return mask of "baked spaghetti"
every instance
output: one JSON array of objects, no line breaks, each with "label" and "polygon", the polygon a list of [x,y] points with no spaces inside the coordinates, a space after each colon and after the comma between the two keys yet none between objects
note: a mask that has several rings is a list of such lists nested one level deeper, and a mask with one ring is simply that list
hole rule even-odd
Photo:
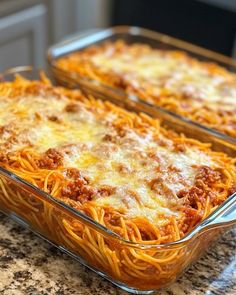
[{"label": "baked spaghetti", "polygon": [[60,58],[54,62],[56,67],[63,70],[68,74],[75,73],[79,74],[78,80],[81,76],[91,78],[110,86],[123,89],[130,95],[134,95],[152,104],[160,106],[182,116],[231,136],[236,137],[236,75],[213,63],[202,62],[189,56],[185,52],[177,51],[153,49],[147,45],[141,44],[135,44],[129,45],[121,41],[117,41],[96,46],[92,46],[85,49]]},{"label": "baked spaghetti", "polygon": [[[90,97],[86,97],[79,92],[53,87],[44,76],[41,81],[31,81],[18,77],[12,82],[4,82],[0,84],[0,165],[54,197],[88,216],[126,240],[145,245],[157,245],[175,241],[180,239],[222,203],[234,192],[236,175],[235,160],[222,153],[212,151],[209,145],[177,134],[173,131],[164,129],[158,119],[153,119],[143,114],[138,115],[120,108],[108,102],[103,102]],[[173,266],[177,260],[184,266],[183,249],[178,249],[162,252],[155,248],[145,251],[125,247],[110,240],[89,226],[60,213],[51,205],[32,198],[32,194],[16,190],[3,179],[0,183],[0,202],[9,210],[16,211],[27,220],[56,241],[89,260],[92,265],[104,270],[117,279],[141,288],[150,287],[158,281],[169,280],[176,275]]]}]

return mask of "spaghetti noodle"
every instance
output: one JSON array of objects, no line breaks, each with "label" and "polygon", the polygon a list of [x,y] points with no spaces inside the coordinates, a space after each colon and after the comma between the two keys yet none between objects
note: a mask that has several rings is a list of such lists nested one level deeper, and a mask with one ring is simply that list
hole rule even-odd
[{"label": "spaghetti noodle", "polygon": [[[108,102],[103,102],[90,97],[86,97],[79,92],[53,87],[44,76],[41,81],[29,81],[18,76],[13,82],[4,82],[0,84],[0,133],[0,165],[35,186],[83,213],[128,241],[145,245],[162,244],[180,239],[222,203],[235,189],[235,160],[222,153],[211,151],[210,146],[163,128],[159,121],[142,114],[137,115],[122,109]],[[0,202],[4,207],[17,213],[53,240],[88,260],[90,264],[108,272],[112,277],[142,289],[162,284],[175,278],[176,270],[176,260],[182,269],[187,262],[184,258],[185,249],[173,249],[162,251],[152,248],[146,250],[129,247],[107,237],[89,225],[79,221],[23,188],[16,188],[14,184],[1,177],[0,186]]]},{"label": "spaghetti noodle", "polygon": [[236,75],[213,63],[202,62],[189,56],[183,52],[179,51],[163,50],[153,49],[145,44],[135,44],[129,45],[120,40],[113,43],[111,42],[96,46],[92,46],[78,52],[72,53],[55,61],[56,67],[68,73],[75,73],[79,74],[78,80],[81,76],[97,80],[114,88],[123,88],[128,94],[135,95],[147,102],[163,107],[182,116],[236,138]]}]

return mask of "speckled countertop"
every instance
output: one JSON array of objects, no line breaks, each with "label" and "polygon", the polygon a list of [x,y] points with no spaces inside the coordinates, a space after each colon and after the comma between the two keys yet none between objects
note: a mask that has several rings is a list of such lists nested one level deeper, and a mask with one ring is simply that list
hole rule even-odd
[{"label": "speckled countertop", "polygon": [[[125,295],[127,293],[118,289],[78,263],[32,233],[18,225],[0,213],[0,294],[3,295],[76,295]],[[192,267],[174,284],[167,289],[159,292],[159,295],[179,295],[183,294],[198,295],[223,295],[236,295],[236,230],[233,230],[228,233],[201,259]]]}]

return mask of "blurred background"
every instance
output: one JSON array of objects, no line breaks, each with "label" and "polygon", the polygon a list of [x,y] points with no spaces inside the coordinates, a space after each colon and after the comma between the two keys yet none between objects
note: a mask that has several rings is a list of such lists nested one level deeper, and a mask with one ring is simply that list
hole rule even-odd
[{"label": "blurred background", "polygon": [[116,0],[0,0],[0,71],[13,66],[31,64],[37,67],[45,67],[45,54],[48,47],[69,35],[79,32],[85,32],[91,29],[123,24],[140,26],[167,34],[224,54],[236,58],[236,0]]}]

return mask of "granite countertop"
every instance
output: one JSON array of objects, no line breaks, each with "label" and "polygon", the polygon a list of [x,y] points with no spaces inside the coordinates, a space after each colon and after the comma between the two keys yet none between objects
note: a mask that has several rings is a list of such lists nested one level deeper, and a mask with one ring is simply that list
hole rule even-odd
[{"label": "granite countertop", "polygon": [[[23,228],[0,213],[0,295],[69,295],[73,294],[77,295],[126,295],[127,293],[117,288],[64,254],[48,243],[44,241],[31,232]],[[184,294],[199,295],[236,295],[236,230],[231,230],[214,245],[212,249],[183,275],[178,281],[168,288],[158,293],[160,295],[180,295]]]}]

